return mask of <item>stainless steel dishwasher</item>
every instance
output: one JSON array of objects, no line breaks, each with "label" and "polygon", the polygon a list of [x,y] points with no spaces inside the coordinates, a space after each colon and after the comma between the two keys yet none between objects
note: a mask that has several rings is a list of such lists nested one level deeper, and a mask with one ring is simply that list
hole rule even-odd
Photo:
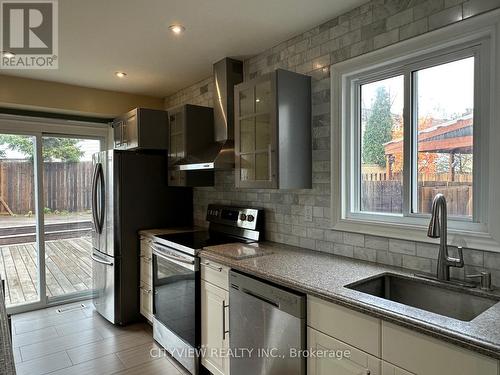
[{"label": "stainless steel dishwasher", "polygon": [[306,375],[306,363],[304,357],[293,355],[306,348],[306,297],[286,289],[259,280],[231,270],[230,275],[230,284],[229,313],[230,317],[229,340],[232,356],[230,360],[230,373],[240,375]]}]

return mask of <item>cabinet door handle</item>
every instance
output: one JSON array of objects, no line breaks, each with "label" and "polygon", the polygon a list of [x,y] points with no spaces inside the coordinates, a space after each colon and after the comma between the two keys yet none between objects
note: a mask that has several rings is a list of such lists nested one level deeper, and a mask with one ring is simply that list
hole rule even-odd
[{"label": "cabinet door handle", "polygon": [[209,268],[210,268],[219,272],[222,272],[223,268],[222,267],[218,267],[214,266],[208,262],[205,262],[204,265],[208,267]]},{"label": "cabinet door handle", "polygon": [[222,331],[223,335],[222,339],[225,340],[226,338],[226,334],[230,333],[229,332],[229,330],[226,330],[226,308],[229,308],[229,306],[224,300],[223,302],[223,309],[222,320],[223,318]]}]

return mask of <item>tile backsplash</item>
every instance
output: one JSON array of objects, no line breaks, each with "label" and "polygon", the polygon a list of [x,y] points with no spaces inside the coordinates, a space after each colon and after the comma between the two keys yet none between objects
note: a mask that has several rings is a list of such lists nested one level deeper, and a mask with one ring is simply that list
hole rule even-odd
[{"label": "tile backsplash", "polygon": [[[256,205],[266,209],[266,239],[273,241],[289,244],[324,252],[426,272],[435,272],[438,246],[431,244],[335,231],[330,230],[331,201],[330,180],[330,65],[341,61],[447,25],[459,19],[463,19],[500,7],[499,0],[373,0],[344,14],[300,34],[244,61],[245,79],[251,79],[262,74],[281,68],[312,76],[313,189],[307,190],[279,190],[235,189],[233,171],[216,172],[215,187],[194,189],[195,223],[204,226],[206,207],[209,203]],[[492,271],[493,284],[500,286],[500,254],[478,250],[464,249],[466,267],[462,269],[452,269],[452,276],[463,279],[466,274],[484,270]],[[213,88],[211,76],[164,99],[166,108],[188,103],[213,107]]]}]

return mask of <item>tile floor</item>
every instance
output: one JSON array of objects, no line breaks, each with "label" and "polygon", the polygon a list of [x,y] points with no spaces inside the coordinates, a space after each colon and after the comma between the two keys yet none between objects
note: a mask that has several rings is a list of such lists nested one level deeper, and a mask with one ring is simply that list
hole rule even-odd
[{"label": "tile floor", "polygon": [[[64,374],[73,375],[101,375],[110,374],[131,375],[135,374],[148,375],[182,375],[186,374],[174,360],[166,357],[153,358],[149,350],[158,348],[152,337],[152,328],[147,324],[140,323],[121,328],[112,325],[96,313],[90,301],[84,301],[85,308],[80,308],[80,302],[12,316],[13,345],[17,372],[20,375],[40,375],[45,374],[60,375]],[[59,308],[65,309],[58,313]]]}]

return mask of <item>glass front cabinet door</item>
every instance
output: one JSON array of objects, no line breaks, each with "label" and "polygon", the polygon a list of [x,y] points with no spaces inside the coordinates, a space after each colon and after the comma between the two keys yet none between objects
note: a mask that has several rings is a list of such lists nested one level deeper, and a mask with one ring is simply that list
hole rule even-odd
[{"label": "glass front cabinet door", "polygon": [[[311,184],[311,134],[310,111],[310,77],[282,70],[278,70],[235,86],[235,179],[237,188],[308,188]],[[300,155],[293,153],[287,146],[293,147]],[[291,141],[290,145],[281,144],[287,140]],[[296,174],[291,177],[290,172]]]},{"label": "glass front cabinet door", "polygon": [[236,181],[237,187],[277,188],[276,159],[276,131],[275,116],[276,108],[273,99],[274,81],[270,75],[238,85],[236,89],[236,130],[235,134],[236,152]]},{"label": "glass front cabinet door", "polygon": [[[184,112],[182,108],[175,111],[169,112],[169,129],[170,133],[168,154],[169,160],[169,165],[174,164],[185,157],[185,141],[184,116]],[[185,176],[183,172],[173,169],[169,169],[169,186],[184,186],[184,180]]]}]

